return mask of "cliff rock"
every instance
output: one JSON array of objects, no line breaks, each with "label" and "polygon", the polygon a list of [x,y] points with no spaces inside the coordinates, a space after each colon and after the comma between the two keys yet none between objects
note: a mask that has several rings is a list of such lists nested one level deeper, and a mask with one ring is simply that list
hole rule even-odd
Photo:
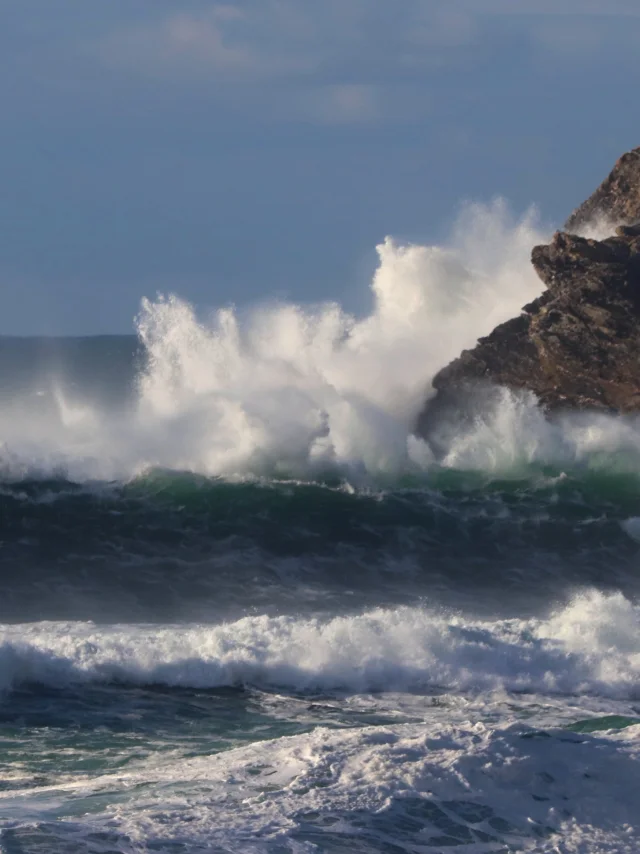
[{"label": "cliff rock", "polygon": [[590,198],[577,208],[565,223],[564,230],[573,233],[581,231],[593,223],[600,221],[617,225],[637,222],[640,218],[640,147],[620,156],[612,171]]},{"label": "cliff rock", "polygon": [[[557,232],[549,245],[536,246],[532,252],[532,264],[548,290],[523,309],[521,314],[501,325],[437,374],[432,382],[436,393],[428,402],[418,420],[417,434],[428,435],[432,416],[453,406],[460,412],[460,400],[497,385],[532,391],[547,410],[570,409],[591,409],[623,413],[640,411],[640,224],[635,225],[640,219],[640,147],[620,158],[610,175],[592,196],[571,215],[563,232]],[[614,235],[603,240],[588,239],[568,232],[582,229],[593,220],[625,223],[617,227]]]}]

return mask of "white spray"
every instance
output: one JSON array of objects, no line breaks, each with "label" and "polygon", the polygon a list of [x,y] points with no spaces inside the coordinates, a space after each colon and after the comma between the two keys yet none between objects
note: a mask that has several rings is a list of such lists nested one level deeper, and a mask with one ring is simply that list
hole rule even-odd
[{"label": "white spray", "polygon": [[[463,210],[447,246],[402,245],[388,238],[377,249],[380,260],[372,282],[372,311],[363,318],[355,318],[334,302],[308,307],[292,304],[270,304],[239,315],[233,308],[220,309],[207,324],[199,320],[192,306],[175,296],[143,301],[137,332],[148,354],[148,368],[139,378],[136,405],[126,414],[113,415],[54,391],[55,408],[29,414],[6,407],[0,414],[0,465],[6,477],[58,472],[77,480],[130,478],[154,466],[222,476],[276,476],[309,479],[329,469],[353,481],[425,470],[434,463],[430,448],[411,434],[417,414],[428,396],[434,373],[540,293],[543,287],[530,262],[531,247],[546,238],[536,230],[534,212],[514,223],[503,200],[488,206],[472,205]],[[570,465],[588,459],[612,466],[614,457],[640,471],[640,428],[637,421],[590,415],[549,423],[530,398],[505,393],[500,401],[469,426],[451,425],[448,452],[438,462],[450,467],[505,471],[532,462]]]},{"label": "white spray", "polygon": [[137,407],[123,420],[58,396],[57,417],[16,418],[10,409],[0,416],[0,440],[4,445],[3,463],[14,473],[56,467],[79,479],[130,477],[151,466],[191,470],[210,475],[279,474],[306,478],[319,468],[335,467],[349,473],[397,473],[429,465],[429,450],[410,435],[415,418],[430,390],[430,380],[438,370],[498,323],[513,316],[543,289],[529,262],[530,247],[544,238],[536,231],[533,213],[514,223],[503,201],[487,206],[471,205],[461,215],[448,246],[401,245],[388,238],[378,248],[379,264],[372,283],[373,305],[370,315],[358,320],[333,302],[309,308],[286,303],[257,308],[240,319],[232,308],[220,309],[207,325],[198,320],[192,307],[176,296],[143,301],[137,329],[150,358],[147,372],[140,377]]}]

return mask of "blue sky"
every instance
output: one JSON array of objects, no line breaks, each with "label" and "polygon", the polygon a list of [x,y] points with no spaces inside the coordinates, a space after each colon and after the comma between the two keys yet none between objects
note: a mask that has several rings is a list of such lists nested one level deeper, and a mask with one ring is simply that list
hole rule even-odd
[{"label": "blue sky", "polygon": [[637,90],[640,68],[640,3],[636,0],[241,0],[221,3],[190,0],[55,0],[0,0],[0,100],[3,142],[0,163],[0,334],[130,332],[141,296],[174,290],[204,309],[231,302],[241,305],[273,296],[303,301],[336,298],[355,310],[361,308],[375,260],[374,246],[387,234],[414,241],[439,240],[447,232],[463,200],[506,195],[517,213],[535,201],[547,222],[559,223],[596,187],[620,153],[640,143]]}]

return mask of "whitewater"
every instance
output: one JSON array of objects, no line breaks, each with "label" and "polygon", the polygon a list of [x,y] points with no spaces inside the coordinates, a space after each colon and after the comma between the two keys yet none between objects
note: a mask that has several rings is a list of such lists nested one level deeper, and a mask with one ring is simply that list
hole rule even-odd
[{"label": "whitewater", "polygon": [[543,291],[529,260],[532,246],[549,238],[534,210],[516,219],[501,200],[465,207],[446,244],[435,246],[407,244],[388,238],[380,245],[367,314],[355,317],[338,304],[296,305],[270,301],[248,308],[222,307],[206,316],[175,294],[143,300],[134,337],[0,342],[0,851],[4,854],[118,854],[216,852],[409,854],[640,851],[640,420],[584,413],[546,419],[532,396],[501,390],[478,402],[471,418],[442,420],[427,441],[413,432],[437,371]]}]

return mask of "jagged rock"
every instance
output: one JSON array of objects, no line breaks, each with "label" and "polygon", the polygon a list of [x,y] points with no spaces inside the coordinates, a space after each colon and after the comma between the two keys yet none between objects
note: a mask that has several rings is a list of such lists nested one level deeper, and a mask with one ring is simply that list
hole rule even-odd
[{"label": "jagged rock", "polygon": [[640,411],[640,225],[632,222],[640,219],[640,148],[622,157],[607,180],[572,216],[566,226],[575,228],[594,216],[610,221],[627,220],[612,237],[599,241],[557,231],[549,245],[537,246],[532,251],[532,264],[548,289],[537,299],[523,308],[522,314],[501,325],[437,374],[433,381],[435,396],[428,402],[417,422],[418,435],[429,435],[434,418],[443,411],[455,410],[455,417],[464,417],[465,406],[469,409],[470,391],[477,401],[477,389],[504,386],[533,392],[547,410],[570,409],[592,409],[622,413]]},{"label": "jagged rock", "polygon": [[590,198],[574,211],[565,224],[564,230],[570,232],[580,232],[593,223],[600,221],[617,224],[633,223],[640,219],[640,148],[636,148],[620,157],[612,171]]}]

